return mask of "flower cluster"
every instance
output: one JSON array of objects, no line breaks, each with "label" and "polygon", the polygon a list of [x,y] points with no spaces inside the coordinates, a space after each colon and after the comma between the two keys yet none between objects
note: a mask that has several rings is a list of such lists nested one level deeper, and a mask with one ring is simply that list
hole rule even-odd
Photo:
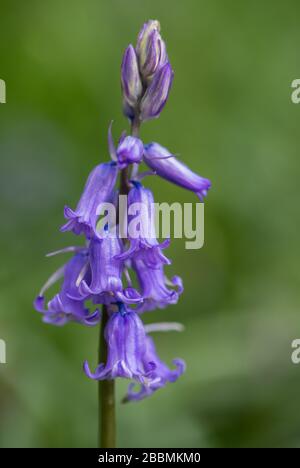
[{"label": "flower cluster", "polygon": [[[107,317],[105,336],[107,347],[107,361],[100,363],[93,373],[90,369],[88,363],[84,362],[84,371],[88,377],[98,380],[121,377],[132,380],[125,401],[136,401],[148,396],[169,382],[174,382],[184,372],[185,364],[181,359],[174,359],[174,368],[170,369],[157,355],[153,341],[149,334],[153,330],[174,329],[174,324],[144,326],[141,318],[143,313],[176,304],[183,290],[181,278],[176,276],[168,280],[164,269],[171,263],[164,253],[169,244],[169,240],[159,243],[156,237],[154,220],[151,211],[153,193],[140,182],[144,175],[155,174],[177,185],[192,191],[202,200],[210,187],[210,181],[194,173],[165,148],[157,143],[144,144],[138,136],[137,130],[142,122],[159,116],[167,100],[173,77],[173,73],[160,32],[158,21],[147,21],[139,34],[136,47],[130,46],[125,50],[121,70],[121,77],[124,113],[132,123],[133,135],[122,134],[117,145],[113,141],[111,125],[108,132],[108,144],[111,160],[96,166],[89,175],[79,202],[74,210],[66,206],[63,212],[67,222],[61,227],[61,231],[71,231],[77,236],[84,235],[85,247],[68,247],[52,254],[71,252],[73,257],[50,277],[35,300],[35,307],[43,316],[44,322],[63,326],[66,322],[73,321],[90,326],[97,324],[101,318],[100,306]],[[125,181],[128,214],[135,203],[141,203],[147,208],[143,215],[151,226],[145,233],[142,229],[137,238],[127,231],[125,240],[116,235],[109,224],[99,229],[99,205],[109,202],[117,207],[118,199],[117,181],[119,173]],[[46,304],[45,291],[62,278],[61,290]],[[138,172],[140,162],[146,163],[150,171],[142,174]]]}]

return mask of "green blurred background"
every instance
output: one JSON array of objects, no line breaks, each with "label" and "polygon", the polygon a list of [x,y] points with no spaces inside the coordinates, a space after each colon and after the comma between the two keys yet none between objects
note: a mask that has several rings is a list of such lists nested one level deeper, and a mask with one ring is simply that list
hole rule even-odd
[{"label": "green blurred background", "polygon": [[[74,243],[72,234],[60,234],[58,228],[63,221],[63,204],[76,204],[87,175],[94,165],[108,158],[106,140],[108,122],[113,118],[115,136],[129,126],[121,114],[119,72],[123,49],[134,40],[142,23],[149,18],[159,18],[176,76],[169,102],[160,119],[146,124],[141,131],[144,141],[158,141],[180,155],[195,170],[212,180],[213,186],[205,205],[205,247],[198,251],[184,250],[184,240],[173,241],[169,254],[174,260],[168,272],[180,274],[185,282],[185,292],[178,305],[148,315],[146,320],[178,320],[186,325],[185,333],[157,334],[156,340],[160,353],[167,362],[177,355],[187,360],[188,369],[182,379],[140,404],[118,405],[118,446],[123,447],[211,447],[300,446],[300,366],[291,364],[291,340],[300,337],[299,299],[300,280],[299,261],[299,126],[300,106],[291,103],[291,81],[300,77],[299,44],[299,2],[196,0],[135,0],[9,1],[1,0],[0,77],[7,83],[7,104],[0,106],[0,128],[1,260],[0,337],[7,342],[7,365],[0,365],[0,445],[4,447],[96,447],[97,415],[97,385],[84,376],[81,367],[84,358],[96,365],[97,329],[86,329],[73,323],[61,329],[44,325],[32,307],[32,300],[42,284],[65,258],[44,259],[44,253]],[[196,201],[194,195],[153,178],[147,182],[154,190],[159,201]],[[118,402],[124,393],[126,384],[119,382]]]}]

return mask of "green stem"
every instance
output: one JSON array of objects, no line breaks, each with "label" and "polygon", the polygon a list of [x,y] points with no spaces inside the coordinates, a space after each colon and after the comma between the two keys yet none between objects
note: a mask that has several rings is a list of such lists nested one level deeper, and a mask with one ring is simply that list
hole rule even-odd
[{"label": "green stem", "polygon": [[[98,417],[99,415],[99,448],[116,448],[116,426],[115,403],[115,380],[100,380],[98,384],[99,412]],[[99,348],[98,363],[107,363],[107,346],[104,334],[108,318],[107,306],[103,305],[102,312],[102,318],[100,326],[99,341]],[[128,194],[129,189],[128,180],[128,168],[124,168],[121,173],[120,184],[120,195]],[[137,137],[139,134],[140,123],[139,119],[135,119],[132,123],[131,128],[131,134]]]},{"label": "green stem", "polygon": [[[115,404],[115,380],[100,380],[98,389],[99,399],[99,448],[115,448],[116,444],[116,427]],[[107,348],[104,333],[108,318],[107,307],[104,304],[102,311],[102,318],[100,328],[99,357],[99,363],[106,363],[107,357]]]},{"label": "green stem", "polygon": [[131,128],[131,132],[132,136],[137,137],[139,136],[139,133],[141,122],[139,119],[140,118],[136,118],[132,121]]}]

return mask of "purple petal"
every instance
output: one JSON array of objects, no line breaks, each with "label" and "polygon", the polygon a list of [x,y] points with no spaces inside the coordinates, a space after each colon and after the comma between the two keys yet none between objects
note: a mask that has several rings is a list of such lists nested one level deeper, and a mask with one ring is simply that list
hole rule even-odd
[{"label": "purple petal", "polygon": [[151,374],[151,378],[145,383],[141,384],[139,391],[134,391],[134,384],[129,385],[127,396],[125,397],[124,401],[138,401],[150,396],[154,392],[163,387],[169,382],[174,383],[182,374],[186,368],[184,361],[180,359],[174,359],[173,362],[176,368],[175,369],[171,369],[158,357],[153,340],[148,335],[147,337],[146,350],[143,358],[145,363],[153,363],[154,365]]},{"label": "purple petal", "polygon": [[157,118],[160,114],[167,101],[170,89],[172,84],[173,78],[173,72],[171,66],[169,62],[168,62],[158,70],[155,74],[152,81],[145,94],[141,101],[141,114],[140,116],[141,120],[145,121],[150,119]]},{"label": "purple petal", "polygon": [[211,186],[211,182],[195,173],[184,164],[173,156],[171,154],[168,150],[157,143],[152,143],[145,146],[144,159],[147,165],[161,177],[173,183],[196,193],[201,198],[206,195]]},{"label": "purple petal", "polygon": [[[142,251],[132,259],[132,267],[136,274],[141,292],[141,294],[144,299],[143,303],[137,307],[138,312],[144,312],[153,310],[157,308],[164,308],[169,305],[177,303],[182,290],[182,284],[177,276],[175,282],[167,284],[164,272],[164,266],[161,262],[156,264],[155,268],[151,268],[144,257],[144,253]],[[179,290],[172,289],[177,286]]]},{"label": "purple petal", "polygon": [[114,313],[110,316],[104,333],[108,348],[107,358],[107,362],[99,365],[94,373],[91,372],[87,362],[84,363],[84,370],[87,376],[95,380],[111,379],[119,377],[133,379],[141,383],[147,379],[148,371],[145,367],[143,357],[146,351],[146,337],[143,325],[138,315],[134,312],[130,312],[124,311],[124,313],[118,312]]},{"label": "purple petal", "polygon": [[98,217],[98,207],[103,203],[110,201],[112,197],[118,173],[117,165],[113,162],[109,163],[104,163],[96,166],[90,174],[87,181],[82,195],[75,211],[68,207],[65,207],[64,213],[65,217],[68,221],[65,225],[61,227],[61,231],[66,231],[71,230],[77,235],[84,232],[87,237],[91,237],[92,233],[96,233],[96,224]]},{"label": "purple petal", "polygon": [[108,232],[107,236],[100,239],[95,238],[90,241],[89,252],[89,256],[91,271],[91,278],[89,282],[84,279],[79,286],[79,295],[83,298],[93,295],[100,296],[110,294],[118,300],[127,303],[132,303],[141,302],[142,298],[137,292],[135,296],[128,297],[123,290],[122,280],[123,262],[119,257],[122,252],[123,246],[121,241],[118,237],[111,236]]},{"label": "purple petal", "polygon": [[141,140],[135,137],[131,136],[125,136],[120,143],[117,149],[117,156],[118,164],[120,169],[124,169],[127,165],[135,163],[139,163],[142,161],[144,149],[143,144]]},{"label": "purple petal", "polygon": [[156,28],[150,34],[146,43],[144,52],[139,56],[139,62],[141,73],[145,81],[149,82],[155,73],[166,63],[167,59],[166,47],[164,41],[163,41],[159,32]]},{"label": "purple petal", "polygon": [[[64,276],[63,283],[59,292],[45,306],[45,300],[43,294],[41,294],[35,299],[34,304],[35,309],[44,315],[43,320],[45,322],[60,326],[69,321],[73,321],[85,324],[91,326],[99,322],[100,318],[100,314],[97,310],[91,314],[84,304],[84,301],[80,295],[78,289],[77,280],[79,275],[87,261],[87,250],[82,250],[74,255],[69,261],[61,270]],[[90,273],[89,268],[83,277],[83,281],[89,281]],[[42,289],[45,291],[49,285],[49,280],[47,283],[47,287]],[[52,279],[56,274],[51,276]]]},{"label": "purple petal", "polygon": [[129,45],[124,53],[121,69],[121,81],[123,94],[124,98],[128,104],[134,108],[136,105],[142,93],[142,83],[140,78],[140,74],[135,50],[133,46]]}]

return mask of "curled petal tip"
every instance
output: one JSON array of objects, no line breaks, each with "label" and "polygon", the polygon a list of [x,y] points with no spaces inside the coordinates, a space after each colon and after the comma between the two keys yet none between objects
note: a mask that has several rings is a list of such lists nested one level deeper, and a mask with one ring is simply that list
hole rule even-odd
[{"label": "curled petal tip", "polygon": [[182,359],[177,358],[172,361],[175,366],[177,367],[177,371],[178,373],[177,378],[185,372],[187,367],[186,364],[186,362]]},{"label": "curled petal tip", "polygon": [[95,378],[95,374],[90,371],[89,365],[87,360],[85,360],[83,364],[83,369],[85,373],[89,378],[93,379]]},{"label": "curled petal tip", "polygon": [[98,324],[101,318],[101,312],[97,309],[91,314],[86,317],[84,323],[88,326],[94,326]]},{"label": "curled petal tip", "polygon": [[39,313],[44,313],[45,311],[45,301],[44,297],[39,295],[39,296],[36,297],[33,304],[36,311],[41,312]]}]

